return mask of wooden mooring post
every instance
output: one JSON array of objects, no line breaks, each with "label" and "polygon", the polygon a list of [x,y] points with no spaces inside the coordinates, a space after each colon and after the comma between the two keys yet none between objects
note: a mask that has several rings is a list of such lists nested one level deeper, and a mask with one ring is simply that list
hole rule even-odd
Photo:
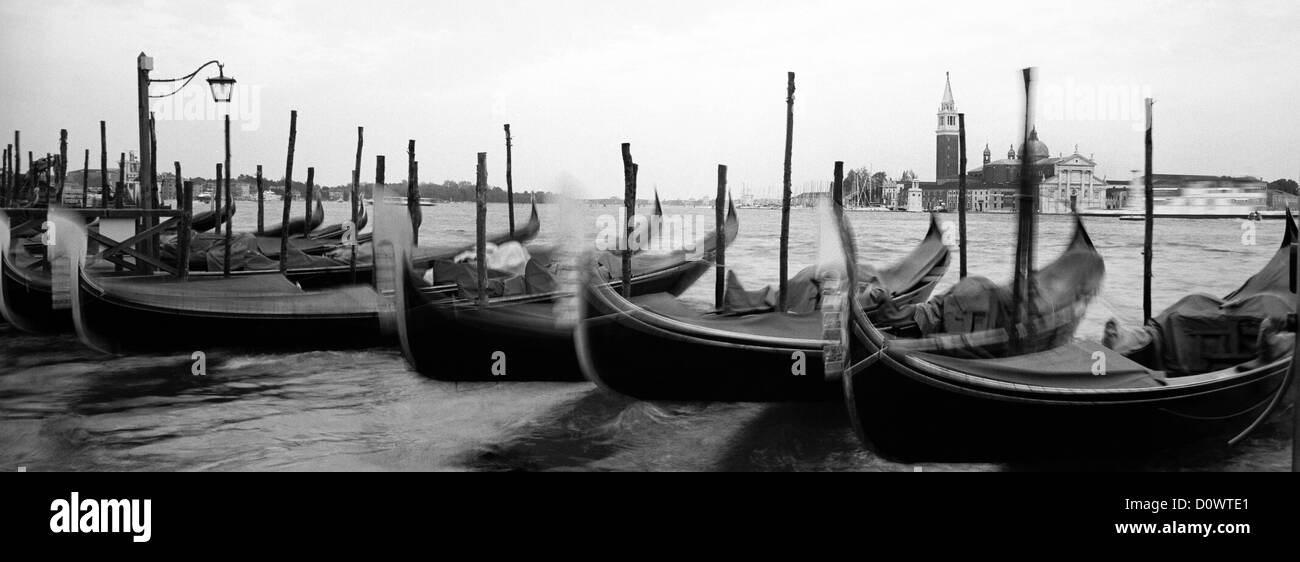
[{"label": "wooden mooring post", "polygon": [[297,110],[291,110],[291,116],[284,186],[283,209],[281,226],[280,269],[281,274],[285,274],[287,270],[287,262],[285,258],[288,254],[288,237],[292,200],[292,178],[294,151],[296,139],[296,132]]},{"label": "wooden mooring post", "polygon": [[7,145],[3,152],[4,158],[3,163],[0,167],[0,173],[3,173],[3,177],[0,177],[0,206],[8,207],[9,191],[9,183],[10,177],[9,173],[10,163],[10,153],[13,145]]},{"label": "wooden mooring post", "polygon": [[86,148],[84,152],[83,170],[81,198],[77,204],[82,207],[88,206],[86,204],[89,192],[89,167],[90,149]]},{"label": "wooden mooring post", "polygon": [[783,179],[781,224],[779,256],[779,272],[778,311],[785,312],[787,304],[788,266],[788,256],[791,191],[791,172],[793,121],[793,109],[795,86],[795,72],[788,72],[787,99],[787,113]]},{"label": "wooden mooring post", "polygon": [[485,308],[488,303],[487,285],[486,240],[487,186],[486,153],[481,151],[477,156],[476,191],[476,252],[477,284],[477,303],[480,308]]},{"label": "wooden mooring post", "polygon": [[126,153],[121,151],[119,159],[119,176],[115,186],[114,207],[118,209],[124,208],[126,177]]},{"label": "wooden mooring post", "polygon": [[[180,206],[182,212],[181,219],[181,224],[178,230],[178,236],[177,247],[179,278],[183,280],[188,278],[191,243],[193,203],[193,183],[189,181],[181,181],[183,188],[178,195],[181,199]],[[182,178],[180,162],[175,162],[176,178]]]},{"label": "wooden mooring post", "polygon": [[219,235],[221,234],[224,221],[222,214],[224,206],[222,184],[222,164],[218,163],[216,166],[216,173],[213,190],[213,209],[215,217],[214,233]]},{"label": "wooden mooring post", "polygon": [[13,178],[13,183],[10,190],[10,205],[14,205],[16,200],[21,194],[20,184],[19,181],[21,177],[21,157],[22,153],[20,143],[20,131],[15,130],[12,154],[13,164],[11,171]]},{"label": "wooden mooring post", "polygon": [[510,128],[510,124],[505,124],[504,128],[506,139],[506,174],[509,229],[510,236],[513,238],[515,227],[515,221],[512,172],[512,140]]},{"label": "wooden mooring post", "polygon": [[1152,283],[1154,209],[1153,205],[1154,195],[1152,171],[1153,167],[1153,140],[1152,127],[1153,117],[1152,112],[1153,98],[1145,98],[1144,172],[1145,216],[1143,260],[1143,324],[1150,324],[1152,320],[1152,304],[1151,299]]},{"label": "wooden mooring post", "polygon": [[60,129],[59,152],[59,158],[57,167],[55,170],[55,178],[56,188],[50,202],[62,202],[63,193],[65,182],[68,158],[67,151],[67,129]]},{"label": "wooden mooring post", "polygon": [[303,236],[305,237],[311,229],[311,224],[313,213],[312,205],[314,196],[313,190],[314,182],[314,167],[307,167],[307,181],[304,192],[305,210],[305,219]]},{"label": "wooden mooring post", "polygon": [[[104,209],[108,208],[108,203],[111,197],[107,173],[107,167],[108,163],[107,158],[106,135],[106,121],[100,120],[100,134],[101,148],[100,152],[101,176],[101,203],[100,207]],[[89,186],[86,186],[87,193],[89,193]]]},{"label": "wooden mooring post", "polygon": [[621,294],[626,298],[630,298],[631,294],[632,274],[632,246],[635,223],[636,191],[636,170],[630,150],[630,143],[622,143],[621,148],[625,179],[624,207],[625,225],[623,241],[623,250],[621,254]]},{"label": "wooden mooring post", "polygon": [[832,201],[836,207],[843,207],[843,183],[844,177],[842,160],[834,162],[833,176],[833,180],[831,192]]},{"label": "wooden mooring post", "polygon": [[407,193],[407,206],[412,229],[412,240],[414,244],[418,244],[419,230],[421,223],[421,213],[419,205],[419,197],[416,160],[415,159],[415,140],[412,139],[408,141],[408,170]]},{"label": "wooden mooring post", "polygon": [[715,308],[722,309],[724,305],[725,295],[726,263],[725,252],[726,248],[725,221],[725,203],[727,176],[727,166],[719,163],[717,171],[717,187],[715,203],[715,260],[716,264],[715,281]]},{"label": "wooden mooring post", "polygon": [[224,249],[223,276],[229,277],[231,269],[231,255],[233,228],[233,215],[235,209],[233,205],[233,196],[231,190],[230,179],[231,171],[228,163],[224,169],[223,184],[223,191],[225,199],[226,214],[224,219],[225,225]]},{"label": "wooden mooring post", "polygon": [[256,175],[255,179],[257,194],[257,226],[256,232],[260,235],[265,231],[264,214],[264,196],[263,173],[263,166],[259,163],[256,167]]},{"label": "wooden mooring post", "polygon": [[[362,202],[360,200],[360,180],[363,143],[363,134],[364,130],[362,126],[357,126],[357,142],[352,180],[352,188],[350,200],[351,204],[351,220],[353,227],[354,241],[360,234],[357,225]],[[356,247],[354,243],[350,248],[350,258],[349,265],[350,279],[351,283],[356,283]]]},{"label": "wooden mooring post", "polygon": [[966,170],[967,166],[967,151],[965,135],[964,113],[958,113],[958,122],[959,165],[958,178],[959,199],[958,204],[959,210],[958,214],[959,222],[958,234],[959,238],[959,278],[965,278],[967,274],[967,238],[966,234],[967,222],[967,209],[968,203]]}]

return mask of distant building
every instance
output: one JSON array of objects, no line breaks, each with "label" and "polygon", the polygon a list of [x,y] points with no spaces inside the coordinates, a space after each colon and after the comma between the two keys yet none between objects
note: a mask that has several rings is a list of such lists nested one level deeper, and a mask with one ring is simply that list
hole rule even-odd
[{"label": "distant building", "polygon": [[959,118],[952,92],[949,76],[945,72],[945,88],[938,114],[938,125],[936,129],[936,172],[935,176],[937,183],[949,179],[957,179],[960,172],[959,137]]},{"label": "distant building", "polygon": [[1267,197],[1266,201],[1268,208],[1272,210],[1295,209],[1300,208],[1300,197],[1295,195],[1276,190],[1271,189],[1266,191]]},{"label": "distant building", "polygon": [[913,180],[910,185],[907,191],[908,196],[907,209],[910,212],[922,212],[932,210],[924,206],[923,190],[920,185],[920,182]]},{"label": "distant building", "polygon": [[[1069,213],[1073,209],[1092,209],[1105,208],[1107,203],[1107,183],[1094,175],[1096,164],[1090,157],[1084,157],[1075,146],[1073,154],[1051,157],[1049,149],[1039,138],[1035,127],[1031,132],[1027,148],[1022,146],[1018,152],[1013,144],[1004,159],[994,161],[988,145],[984,147],[982,165],[966,174],[967,210],[980,211],[1013,210],[1019,186],[1021,166],[1027,165],[1038,183],[1039,213]],[[918,182],[922,191],[921,206],[925,211],[938,208],[955,209],[959,206],[959,181],[960,157],[958,144],[959,120],[949,78],[946,74],[944,92],[937,115],[938,123],[936,130],[936,180]]]},{"label": "distant building", "polygon": [[[1178,174],[1152,174],[1153,200],[1153,212],[1158,216],[1217,217],[1244,217],[1253,212],[1268,209],[1267,184],[1258,178],[1247,176],[1240,177]],[[1145,177],[1137,174],[1130,182],[1127,195],[1127,208],[1136,212],[1145,210]]]},{"label": "distant building", "polygon": [[1007,158],[992,162],[986,146],[984,165],[968,173],[968,189],[982,190],[989,210],[1014,209],[1019,186],[1021,169],[1026,164],[1038,185],[1038,212],[1056,214],[1069,213],[1076,209],[1081,210],[1106,208],[1108,186],[1104,179],[1097,178],[1094,173],[1097,163],[1079,153],[1077,144],[1072,154],[1051,157],[1047,145],[1040,140],[1035,126],[1031,131],[1027,148],[1022,146],[1018,152],[1013,148],[1008,151]]}]

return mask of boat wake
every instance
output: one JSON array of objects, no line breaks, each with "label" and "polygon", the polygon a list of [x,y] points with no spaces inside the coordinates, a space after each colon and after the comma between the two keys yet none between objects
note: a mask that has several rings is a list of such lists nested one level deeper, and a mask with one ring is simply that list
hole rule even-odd
[{"label": "boat wake", "polygon": [[623,461],[614,459],[639,449],[654,448],[656,443],[673,442],[672,437],[699,422],[699,415],[714,406],[706,403],[659,403],[643,402],[613,393],[596,390],[553,409],[549,412],[516,427],[501,439],[468,453],[462,462],[465,467],[476,470],[587,470],[616,469],[626,462],[638,464],[635,459]]}]

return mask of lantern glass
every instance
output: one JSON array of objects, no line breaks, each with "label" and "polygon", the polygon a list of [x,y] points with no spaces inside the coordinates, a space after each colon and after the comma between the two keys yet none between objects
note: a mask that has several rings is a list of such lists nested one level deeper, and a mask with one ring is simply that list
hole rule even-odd
[{"label": "lantern glass", "polygon": [[232,96],[235,80],[223,75],[216,78],[209,78],[208,80],[214,101],[220,103],[228,103]]}]

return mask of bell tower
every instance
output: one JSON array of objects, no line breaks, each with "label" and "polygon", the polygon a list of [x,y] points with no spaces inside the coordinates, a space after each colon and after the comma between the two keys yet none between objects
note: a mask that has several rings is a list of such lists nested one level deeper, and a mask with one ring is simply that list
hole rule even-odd
[{"label": "bell tower", "polygon": [[955,178],[959,175],[959,136],[958,115],[952,93],[948,73],[945,73],[945,89],[937,116],[938,120],[936,132],[936,180],[940,181]]}]

